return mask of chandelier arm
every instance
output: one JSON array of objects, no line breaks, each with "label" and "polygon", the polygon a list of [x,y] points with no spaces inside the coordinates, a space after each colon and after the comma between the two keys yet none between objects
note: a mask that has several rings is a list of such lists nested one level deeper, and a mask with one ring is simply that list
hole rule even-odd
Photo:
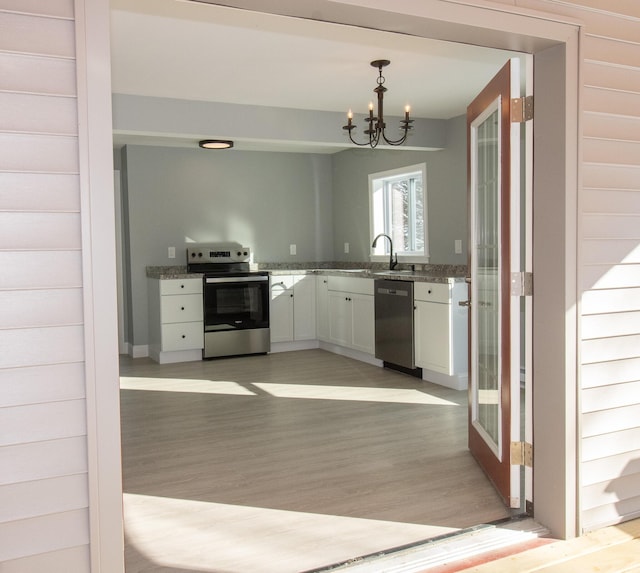
[{"label": "chandelier arm", "polygon": [[351,130],[349,130],[349,137],[352,143],[358,146],[370,146],[370,141],[368,142],[360,143],[355,140],[352,135]]},{"label": "chandelier arm", "polygon": [[390,145],[399,145],[403,144],[406,140],[408,133],[408,129],[404,131],[404,134],[400,139],[396,140],[389,140],[383,130],[382,135],[382,136],[385,142]]}]

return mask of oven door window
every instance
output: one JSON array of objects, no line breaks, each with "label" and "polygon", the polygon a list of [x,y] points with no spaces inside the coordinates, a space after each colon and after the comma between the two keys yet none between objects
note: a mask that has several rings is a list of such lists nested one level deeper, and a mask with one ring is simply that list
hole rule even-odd
[{"label": "oven door window", "polygon": [[263,282],[242,282],[205,284],[204,305],[204,311],[205,331],[217,331],[243,329],[265,328],[269,327],[268,281]]}]

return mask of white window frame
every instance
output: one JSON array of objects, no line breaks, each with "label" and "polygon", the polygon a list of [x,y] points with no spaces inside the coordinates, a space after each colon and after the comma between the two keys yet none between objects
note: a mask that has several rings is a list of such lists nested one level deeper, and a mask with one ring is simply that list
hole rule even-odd
[{"label": "white window frame", "polygon": [[[409,253],[398,252],[394,244],[394,253],[397,252],[398,262],[403,263],[428,263],[430,257],[428,235],[428,201],[426,167],[426,163],[420,163],[381,172],[373,173],[368,175],[369,189],[369,225],[371,240],[380,233],[385,233],[385,223],[383,219],[383,211],[380,204],[382,200],[381,193],[376,196],[376,192],[380,187],[379,181],[398,178],[420,172],[422,177],[423,198],[424,244],[423,250]],[[378,240],[376,248],[370,247],[370,261],[375,262],[384,262],[389,260],[389,242],[385,240]]]}]

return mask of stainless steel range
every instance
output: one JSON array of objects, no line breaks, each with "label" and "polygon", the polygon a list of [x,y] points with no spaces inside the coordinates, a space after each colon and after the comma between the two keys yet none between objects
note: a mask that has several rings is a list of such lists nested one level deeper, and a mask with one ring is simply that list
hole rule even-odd
[{"label": "stainless steel range", "polygon": [[268,272],[250,271],[250,249],[237,243],[213,243],[211,244],[193,244],[187,248],[187,271],[193,273],[203,273],[204,331],[204,343],[203,358],[212,358],[239,355],[265,353],[270,352],[269,309],[269,279]]}]

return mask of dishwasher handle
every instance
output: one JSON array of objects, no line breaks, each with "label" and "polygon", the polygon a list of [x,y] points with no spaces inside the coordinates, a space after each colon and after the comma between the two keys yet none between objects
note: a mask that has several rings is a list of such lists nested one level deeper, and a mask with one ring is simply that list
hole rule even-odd
[{"label": "dishwasher handle", "polygon": [[379,287],[377,290],[377,294],[383,295],[396,296],[402,296],[406,297],[410,294],[408,290],[388,289],[390,288]]}]

